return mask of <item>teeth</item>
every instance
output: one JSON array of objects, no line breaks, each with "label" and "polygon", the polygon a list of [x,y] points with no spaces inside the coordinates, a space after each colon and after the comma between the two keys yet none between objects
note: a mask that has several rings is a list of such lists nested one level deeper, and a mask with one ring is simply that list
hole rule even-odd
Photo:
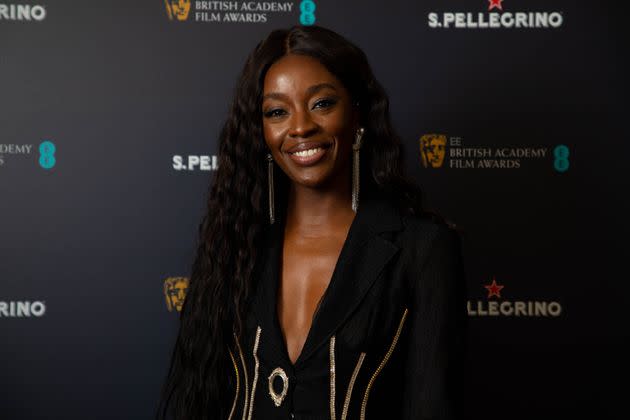
[{"label": "teeth", "polygon": [[302,151],[294,152],[293,154],[297,156],[304,157],[312,156],[313,155],[319,152],[323,148],[318,147],[317,148],[304,150]]}]

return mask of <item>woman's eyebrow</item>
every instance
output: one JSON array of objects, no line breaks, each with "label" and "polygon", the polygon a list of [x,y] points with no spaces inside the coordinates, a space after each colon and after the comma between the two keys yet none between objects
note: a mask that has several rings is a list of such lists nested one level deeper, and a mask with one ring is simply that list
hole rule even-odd
[{"label": "woman's eyebrow", "polygon": [[308,88],[306,92],[308,96],[312,95],[325,88],[329,88],[333,90],[336,90],[335,86],[329,83],[319,83]]},{"label": "woman's eyebrow", "polygon": [[[329,83],[320,83],[309,87],[306,91],[307,96],[312,95],[323,89],[328,88],[336,91],[335,86]],[[264,95],[262,99],[263,101],[266,99],[286,99],[287,95],[277,92],[271,92]]]}]

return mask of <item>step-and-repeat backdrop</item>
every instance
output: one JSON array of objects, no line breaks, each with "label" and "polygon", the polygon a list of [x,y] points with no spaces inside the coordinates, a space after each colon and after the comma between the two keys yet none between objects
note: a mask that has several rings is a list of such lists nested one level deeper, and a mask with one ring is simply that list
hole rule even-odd
[{"label": "step-and-repeat backdrop", "polygon": [[623,256],[628,184],[622,166],[628,157],[625,73],[621,30],[625,18],[621,8],[608,4],[562,0],[364,0],[228,1],[145,0],[126,1],[0,0],[0,419],[150,419],[153,415],[172,347],[208,185],[217,167],[217,136],[231,100],[236,77],[252,47],[273,28],[317,24],[334,29],[362,47],[389,94],[394,121],[406,144],[408,172],[425,188],[427,204],[461,227],[467,274],[470,335],[466,410],[468,419],[555,419],[580,414],[599,419],[620,418],[627,388],[627,276]]}]

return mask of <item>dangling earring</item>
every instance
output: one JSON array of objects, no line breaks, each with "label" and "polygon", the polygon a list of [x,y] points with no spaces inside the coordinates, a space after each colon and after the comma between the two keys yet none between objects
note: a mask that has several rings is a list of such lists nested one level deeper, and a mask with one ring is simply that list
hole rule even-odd
[{"label": "dangling earring", "polygon": [[359,178],[360,172],[359,151],[362,143],[362,139],[364,132],[364,128],[360,127],[357,131],[355,137],[355,142],[353,145],[353,156],[352,191],[352,208],[355,213],[357,212],[359,201]]},{"label": "dangling earring", "polygon": [[268,168],[268,178],[269,210],[269,214],[270,224],[274,224],[275,219],[274,202],[274,192],[273,169],[273,160],[271,154],[267,154]]}]

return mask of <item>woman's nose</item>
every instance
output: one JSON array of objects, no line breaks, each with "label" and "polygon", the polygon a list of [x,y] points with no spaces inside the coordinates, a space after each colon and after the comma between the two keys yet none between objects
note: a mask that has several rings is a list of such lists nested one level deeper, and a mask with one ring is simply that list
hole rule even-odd
[{"label": "woman's nose", "polygon": [[292,137],[307,137],[317,131],[318,126],[310,114],[307,109],[296,109],[293,113],[290,120],[290,126],[289,135]]}]

